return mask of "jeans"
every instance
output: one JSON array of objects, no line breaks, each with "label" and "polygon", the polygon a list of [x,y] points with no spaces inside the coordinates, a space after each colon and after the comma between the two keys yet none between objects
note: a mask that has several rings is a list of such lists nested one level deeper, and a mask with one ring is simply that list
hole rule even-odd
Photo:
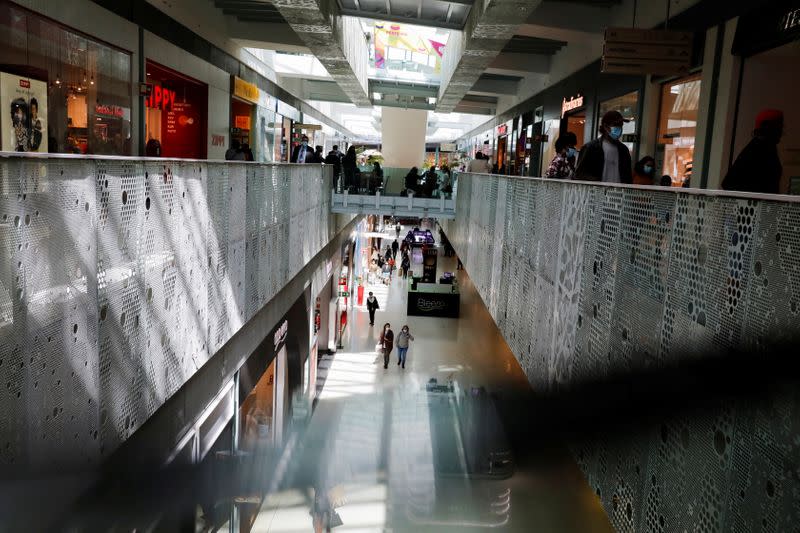
[{"label": "jeans", "polygon": [[408,347],[402,348],[404,347],[399,347],[397,348],[398,352],[398,364],[402,364],[404,367],[406,360],[406,356],[408,349]]}]

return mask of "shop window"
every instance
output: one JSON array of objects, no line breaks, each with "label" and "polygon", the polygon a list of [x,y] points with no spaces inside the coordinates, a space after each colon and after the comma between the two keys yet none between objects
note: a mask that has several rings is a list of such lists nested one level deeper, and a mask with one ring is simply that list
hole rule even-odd
[{"label": "shop window", "polygon": [[661,175],[670,175],[675,186],[680,186],[691,179],[693,163],[701,83],[700,73],[663,85],[658,125],[657,154],[657,168],[661,168]]},{"label": "shop window", "polygon": [[15,114],[3,113],[1,123],[2,150],[62,153],[81,153],[123,155],[131,155],[131,54],[109,46],[11,3],[0,0],[0,98],[5,109],[14,108]]},{"label": "shop window", "polygon": [[633,156],[635,153],[635,143],[627,141],[624,136],[629,135],[635,135],[637,131],[639,96],[639,91],[634,91],[622,96],[601,102],[599,106],[598,124],[605,113],[612,110],[619,111],[628,122],[624,123],[623,128],[623,142],[628,148]]},{"label": "shop window", "polygon": [[148,60],[146,64],[146,78],[150,88],[150,96],[146,99],[145,130],[146,145],[145,149],[146,155],[158,157],[205,159],[207,154],[207,135],[208,85]]}]

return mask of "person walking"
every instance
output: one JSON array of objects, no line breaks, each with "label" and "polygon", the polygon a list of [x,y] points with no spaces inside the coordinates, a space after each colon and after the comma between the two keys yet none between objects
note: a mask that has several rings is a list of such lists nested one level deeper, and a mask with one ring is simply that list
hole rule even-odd
[{"label": "person walking", "polygon": [[620,140],[625,120],[620,112],[612,109],[603,115],[599,129],[600,136],[582,147],[580,152],[575,172],[577,180],[598,181],[609,183],[618,183],[631,184],[633,180],[632,176],[631,157],[629,150]]},{"label": "person walking", "polygon": [[399,222],[395,225],[396,237],[398,240],[401,232],[401,226]]},{"label": "person walking", "polygon": [[577,152],[575,147],[577,144],[577,138],[575,134],[571,132],[567,132],[559,137],[555,143],[556,154],[549,165],[544,177],[551,179],[572,179],[575,174],[574,162]]},{"label": "person walking", "polygon": [[387,245],[384,255],[385,260],[387,260],[391,258],[392,256],[392,249],[390,245]]},{"label": "person walking", "polygon": [[379,304],[377,299],[371,291],[368,294],[367,302],[366,304],[369,315],[370,321],[370,326],[374,326],[375,313],[379,308]]},{"label": "person walking", "polygon": [[406,357],[410,341],[414,341],[414,337],[410,334],[409,325],[404,325],[397,337],[398,359],[398,366],[402,366],[403,370],[405,367]]},{"label": "person walking", "polygon": [[379,344],[383,353],[384,365],[384,369],[388,369],[388,363],[390,359],[390,355],[394,345],[394,334],[389,323],[386,323],[383,328],[380,337]]},{"label": "person walking", "polygon": [[332,149],[324,159],[324,163],[328,164],[333,166],[333,179],[334,183],[338,183],[341,176],[342,170],[342,162],[343,154],[339,150],[338,145],[334,145]]},{"label": "person walking", "polygon": [[408,253],[404,253],[401,262],[402,277],[406,280],[410,269],[410,258]]},{"label": "person walking", "polygon": [[780,142],[783,134],[784,122],[784,115],[782,111],[773,109],[762,110],[757,116],[752,139],[741,152],[729,170],[722,183],[722,189],[749,192],[777,194],[781,193],[781,181],[783,169],[778,153],[777,146]]},{"label": "person walking", "polygon": [[475,158],[470,161],[467,166],[467,172],[472,173],[490,173],[491,169],[488,159],[481,151],[475,153]]},{"label": "person walking", "polygon": [[395,259],[399,248],[399,243],[397,239],[395,239],[391,245],[392,251],[392,257]]},{"label": "person walking", "polygon": [[295,147],[291,156],[290,163],[297,163],[301,164],[314,162],[314,151],[308,144],[309,139],[305,134],[301,138],[301,143]]}]

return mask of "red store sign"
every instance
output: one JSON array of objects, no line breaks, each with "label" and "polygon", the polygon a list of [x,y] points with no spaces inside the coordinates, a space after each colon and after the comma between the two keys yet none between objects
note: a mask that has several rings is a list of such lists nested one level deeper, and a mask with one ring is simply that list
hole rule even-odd
[{"label": "red store sign", "polygon": [[176,99],[176,91],[163,88],[159,85],[154,85],[150,95],[145,102],[147,107],[165,110],[172,110],[172,107]]},{"label": "red store sign", "polygon": [[497,134],[500,135],[506,135],[507,133],[507,126],[508,125],[505,124],[497,126]]}]

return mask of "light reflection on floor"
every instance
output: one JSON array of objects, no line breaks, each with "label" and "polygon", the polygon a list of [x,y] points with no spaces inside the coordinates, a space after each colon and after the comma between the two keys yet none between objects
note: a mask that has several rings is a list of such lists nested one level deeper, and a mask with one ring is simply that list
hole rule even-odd
[{"label": "light reflection on floor", "polygon": [[[496,428],[469,408],[470,396],[477,387],[495,388],[528,387],[527,381],[467,277],[459,280],[462,293],[462,316],[461,320],[407,317],[404,281],[395,276],[390,286],[379,284],[366,286],[380,299],[375,327],[370,327],[365,306],[354,306],[344,340],[345,349],[320,360],[318,376],[321,389],[302,452],[292,459],[295,466],[285,485],[299,487],[269,494],[251,531],[284,533],[313,531],[311,514],[314,490],[345,495],[336,510],[342,522],[335,532],[392,532],[533,531],[610,533],[611,529],[599,503],[568,456],[544,461],[545,467],[518,467],[511,477],[469,475],[499,441],[489,434]],[[398,367],[394,350],[388,370],[374,350],[382,323],[390,322],[395,332],[408,323],[416,340],[412,343],[405,370]],[[456,381],[456,394],[425,393],[425,386],[432,377],[440,382]],[[455,271],[455,259],[439,256],[439,271]]]}]

